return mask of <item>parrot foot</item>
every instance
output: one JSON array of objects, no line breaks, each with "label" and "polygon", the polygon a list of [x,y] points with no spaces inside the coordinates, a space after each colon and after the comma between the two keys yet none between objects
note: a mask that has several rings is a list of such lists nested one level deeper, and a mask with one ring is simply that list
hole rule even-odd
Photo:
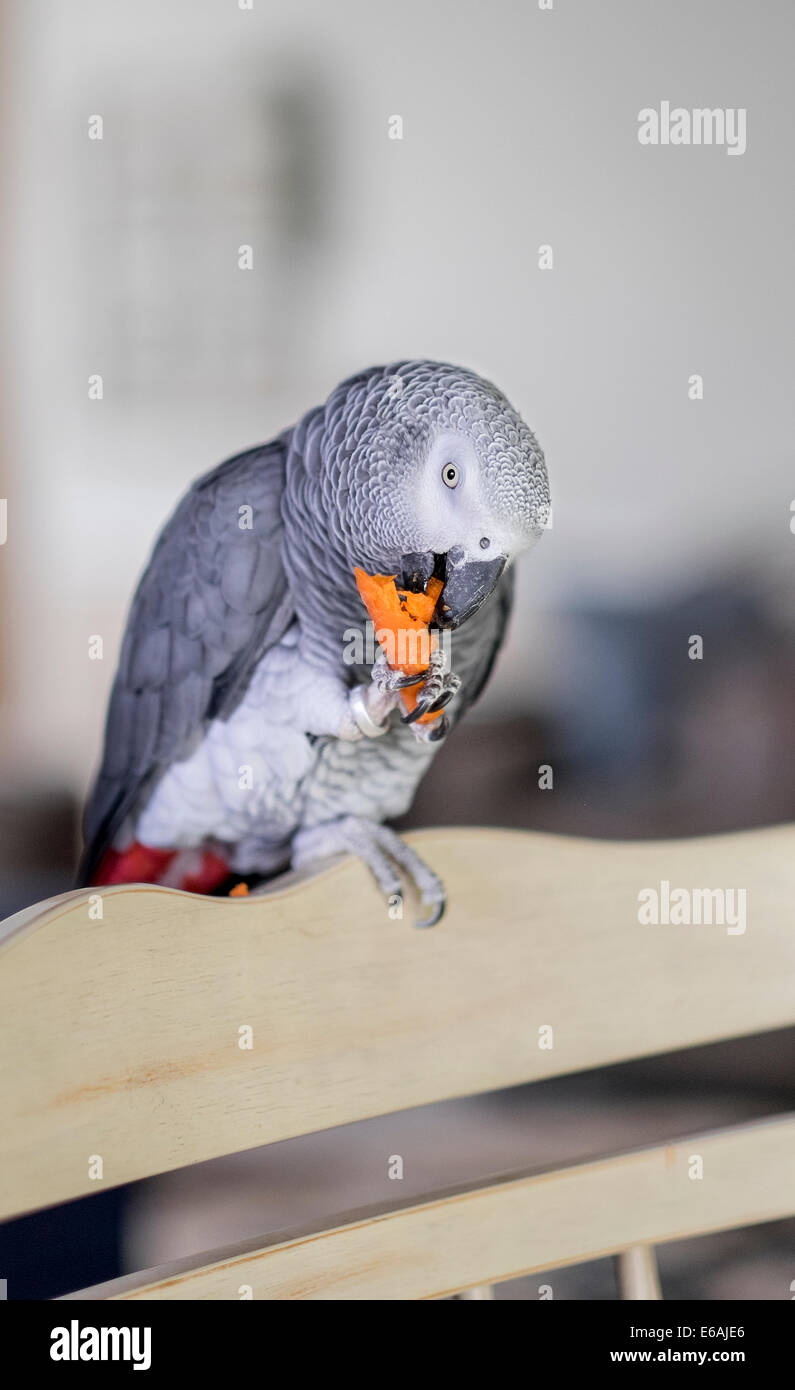
[{"label": "parrot foot", "polygon": [[410,879],[428,914],[414,924],[420,928],[433,927],[441,918],[445,908],[446,895],[442,882],[419,855],[389,828],[361,817],[347,816],[299,831],[293,841],[292,865],[296,869],[303,869],[322,859],[344,852],[356,854],[367,865],[392,908],[395,898],[403,900],[402,884],[398,868],[402,869]]},{"label": "parrot foot", "polygon": [[[430,662],[414,709],[401,717],[404,723],[414,725],[424,714],[437,712],[445,707],[454,697],[462,684],[459,677],[446,669],[446,655],[440,648],[431,653]],[[426,741],[434,741],[444,736],[445,728],[443,732],[437,732],[434,739],[427,735]],[[442,724],[441,720],[434,723]]]},{"label": "parrot foot", "polygon": [[414,675],[406,675],[399,669],[392,668],[388,663],[384,650],[379,649],[371,669],[371,676],[373,684],[379,692],[384,695],[393,694],[422,683],[426,678],[424,671]]},{"label": "parrot foot", "polygon": [[398,704],[402,690],[422,682],[425,678],[423,673],[413,676],[407,676],[399,670],[392,670],[383,651],[379,651],[372,666],[370,685],[355,685],[349,695],[349,710],[360,734],[372,739],[386,733],[389,727],[389,716]]}]

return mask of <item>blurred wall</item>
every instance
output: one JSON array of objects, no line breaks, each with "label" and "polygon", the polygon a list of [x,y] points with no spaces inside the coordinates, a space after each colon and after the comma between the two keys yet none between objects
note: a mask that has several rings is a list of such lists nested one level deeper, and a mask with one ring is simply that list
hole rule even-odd
[{"label": "blurred wall", "polygon": [[[258,0],[246,11],[233,0],[16,0],[4,16],[3,424],[0,495],[8,498],[8,542],[0,550],[0,594],[5,605],[0,750],[6,780],[61,780],[81,790],[90,775],[127,600],[158,526],[190,479],[227,455],[278,431],[359,366],[415,354],[462,362],[495,379],[525,415],[548,453],[555,527],[524,566],[513,637],[484,708],[498,713],[529,705],[553,708],[567,683],[559,614],[584,603],[651,605],[734,567],[791,578],[793,480],[791,59],[795,12],[789,2],[560,0],[547,12],[528,0],[334,0]],[[748,108],[747,152],[732,158],[721,148],[645,148],[637,142],[637,111],[666,99],[678,105]],[[704,400],[688,399],[690,374],[704,375]],[[103,400],[88,400],[88,376],[103,375]],[[104,660],[88,660],[89,636],[104,637]],[[238,246],[253,246],[253,270],[238,269]],[[539,245],[553,247],[554,270],[538,269]],[[88,139],[89,117],[103,116],[103,140]],[[389,139],[389,116],[403,117],[403,140]]]}]

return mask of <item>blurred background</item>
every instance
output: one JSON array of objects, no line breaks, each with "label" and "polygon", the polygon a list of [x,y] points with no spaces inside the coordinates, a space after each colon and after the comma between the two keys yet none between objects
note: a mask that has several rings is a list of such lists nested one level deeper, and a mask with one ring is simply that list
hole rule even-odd
[{"label": "blurred background", "polygon": [[[11,0],[1,12],[0,498],[7,499],[7,539],[0,549],[0,917],[70,886],[80,807],[95,761],[127,603],[157,530],[191,479],[232,453],[274,435],[361,366],[418,355],[465,364],[497,382],[534,428],[548,456],[554,525],[522,568],[511,634],[485,698],[443,750],[407,822],[504,824],[601,837],[682,836],[781,822],[794,815],[795,585],[793,158],[791,74],[795,13],[788,1],[558,0],[546,11],[530,0],[335,0],[169,0]],[[29,1219],[0,1231],[0,1258],[11,1296],[43,1295],[272,1228],[385,1198],[382,1153],[412,1154],[402,1195],[474,1176],[654,1140],[792,1105],[795,1043],[782,1033],[381,1120],[210,1165]],[[665,1296],[790,1298],[794,1224],[778,1223],[662,1251]],[[665,100],[676,106],[747,108],[747,150],[639,145],[637,112]],[[543,1281],[560,1297],[615,1297],[612,1270],[602,1263],[502,1287],[500,1298],[535,1298]],[[554,768],[554,788],[538,788],[540,764]],[[252,247],[253,268],[239,269],[239,247]],[[703,660],[689,658],[692,636],[703,638]],[[101,375],[102,399],[89,398],[89,378]],[[703,377],[703,399],[689,398],[693,375]],[[88,658],[93,637],[103,638],[103,659]]]}]

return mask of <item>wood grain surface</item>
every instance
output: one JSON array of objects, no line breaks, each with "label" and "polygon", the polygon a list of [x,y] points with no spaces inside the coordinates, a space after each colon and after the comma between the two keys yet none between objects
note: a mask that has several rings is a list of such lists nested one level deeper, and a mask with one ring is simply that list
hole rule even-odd
[{"label": "wood grain surface", "polygon": [[[261,897],[214,900],[144,885],[104,890],[101,921],[90,917],[91,894],[80,891],[6,921],[0,943],[0,1215],[10,1215],[232,1152],[387,1112],[788,1024],[795,1021],[795,827],[783,827],[700,840],[610,843],[506,831],[442,829],[409,837],[449,885],[450,906],[439,926],[423,932],[391,916],[365,869],[351,858]],[[748,924],[742,936],[716,925],[644,926],[638,922],[638,893],[663,881],[686,888],[743,887],[748,894]]]}]

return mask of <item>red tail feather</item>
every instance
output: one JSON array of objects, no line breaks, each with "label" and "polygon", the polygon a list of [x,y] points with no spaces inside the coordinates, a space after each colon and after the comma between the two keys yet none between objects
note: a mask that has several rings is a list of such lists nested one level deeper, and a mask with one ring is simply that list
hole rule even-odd
[{"label": "red tail feather", "polygon": [[[92,886],[110,885],[136,882],[159,884],[178,852],[173,850],[163,850],[144,845],[136,841],[122,851],[108,850],[102,857],[92,880]],[[229,872],[228,865],[221,857],[206,849],[194,857],[190,872],[186,872],[177,885],[183,890],[200,894],[208,894],[222,882]]]}]

